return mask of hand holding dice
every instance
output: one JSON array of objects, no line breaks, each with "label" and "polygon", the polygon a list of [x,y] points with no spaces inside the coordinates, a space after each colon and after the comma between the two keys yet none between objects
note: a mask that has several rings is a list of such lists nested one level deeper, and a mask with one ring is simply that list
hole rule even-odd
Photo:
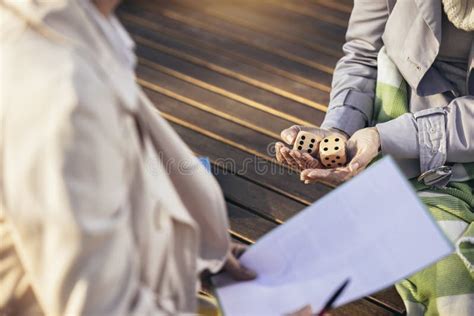
[{"label": "hand holding dice", "polygon": [[[373,127],[365,128],[357,131],[349,138],[344,133],[334,129],[329,129],[314,127],[308,127],[295,125],[282,131],[281,134],[282,140],[287,144],[292,146],[292,150],[279,141],[275,145],[275,151],[276,157],[279,162],[290,166],[301,171],[300,176],[301,181],[307,184],[317,182],[322,182],[333,185],[337,185],[348,180],[366,168],[371,161],[377,156],[380,150],[381,143],[379,134],[377,128]],[[321,168],[321,164],[327,168]]]},{"label": "hand holding dice", "polygon": [[342,166],[347,162],[346,153],[346,148],[345,141],[337,134],[330,135],[322,139],[316,135],[304,131],[300,131],[297,136],[294,144],[293,149],[302,152],[308,153],[314,156],[319,152],[319,158],[321,163],[328,168],[334,168]]}]

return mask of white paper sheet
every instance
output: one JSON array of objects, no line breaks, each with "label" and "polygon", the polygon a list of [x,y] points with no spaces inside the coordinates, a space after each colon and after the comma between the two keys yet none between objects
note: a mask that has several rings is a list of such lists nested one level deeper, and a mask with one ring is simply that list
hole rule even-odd
[{"label": "white paper sheet", "polygon": [[320,310],[329,297],[344,280],[350,278],[350,283],[335,304],[339,306],[387,287],[451,253],[453,248],[418,198],[391,158],[385,158],[349,182],[341,186],[310,206],[286,223],[263,237],[245,253],[241,259],[242,263],[256,271],[259,277],[254,281],[235,283],[224,274],[214,278],[219,299],[226,315],[279,315],[291,312],[311,303],[314,312]]}]

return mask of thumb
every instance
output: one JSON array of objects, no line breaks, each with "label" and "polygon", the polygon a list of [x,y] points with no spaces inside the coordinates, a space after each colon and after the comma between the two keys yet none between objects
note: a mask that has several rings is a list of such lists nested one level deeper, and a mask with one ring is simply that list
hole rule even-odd
[{"label": "thumb", "polygon": [[350,163],[348,167],[351,173],[357,172],[359,169],[361,165],[359,161],[354,159],[350,162]]},{"label": "thumb", "polygon": [[351,173],[358,173],[358,171],[365,168],[370,162],[372,158],[372,156],[371,158],[366,150],[359,150],[350,162],[348,166]]},{"label": "thumb", "polygon": [[293,126],[289,128],[282,131],[280,135],[283,141],[290,145],[292,145],[294,142],[297,135],[301,130],[301,127],[297,125],[293,125]]},{"label": "thumb", "polygon": [[256,273],[239,262],[239,260],[232,255],[231,254],[228,258],[226,263],[224,267],[225,269],[231,276],[234,280],[241,281],[251,280],[256,278]]},{"label": "thumb", "polygon": [[235,266],[235,270],[231,270],[229,271],[232,276],[235,280],[242,281],[252,280],[256,278],[256,272],[250,269],[239,263]]}]

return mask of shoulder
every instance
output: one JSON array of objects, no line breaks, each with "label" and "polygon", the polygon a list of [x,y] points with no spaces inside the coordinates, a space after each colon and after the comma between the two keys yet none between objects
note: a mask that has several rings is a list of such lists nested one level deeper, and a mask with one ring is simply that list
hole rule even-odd
[{"label": "shoulder", "polygon": [[82,109],[91,112],[95,105],[109,103],[112,107],[115,100],[113,93],[98,72],[93,62],[82,56],[74,46],[67,43],[50,38],[19,20],[11,19],[10,27],[7,32],[0,32],[0,57],[1,81],[0,102],[2,106],[1,111],[22,119],[26,122],[30,119],[40,122],[51,122],[55,120],[64,120],[74,112]]}]

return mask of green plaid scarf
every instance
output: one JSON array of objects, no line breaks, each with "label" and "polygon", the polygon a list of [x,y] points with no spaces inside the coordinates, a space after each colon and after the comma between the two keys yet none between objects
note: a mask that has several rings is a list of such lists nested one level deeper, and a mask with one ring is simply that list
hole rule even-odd
[{"label": "green plaid scarf", "polygon": [[[419,196],[442,229],[455,246],[456,252],[427,268],[400,282],[396,287],[406,306],[408,316],[417,315],[448,315],[453,316],[474,315],[474,179],[474,163],[454,165],[458,174],[462,174],[461,182],[451,182],[444,188],[429,187],[414,180],[412,182]],[[383,47],[378,56],[378,73],[373,124],[389,121],[409,111],[407,92],[407,84],[392,61],[391,61]]]}]

